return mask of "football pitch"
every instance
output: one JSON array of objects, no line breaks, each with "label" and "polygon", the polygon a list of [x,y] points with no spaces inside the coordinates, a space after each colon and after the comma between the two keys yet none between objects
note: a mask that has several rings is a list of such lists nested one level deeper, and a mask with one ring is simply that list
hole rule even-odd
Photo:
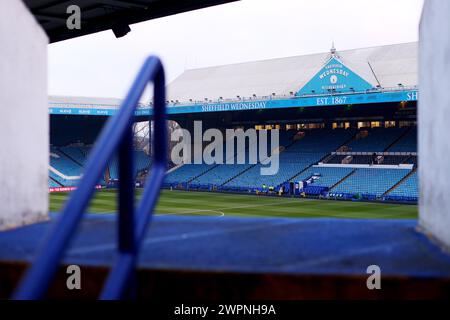
[{"label": "football pitch", "polygon": [[[226,216],[261,217],[321,218],[319,217],[338,218],[373,219],[416,219],[418,215],[418,209],[416,205],[377,203],[346,201],[318,200],[294,198],[287,198],[239,194],[177,191],[163,190],[156,209],[154,213],[168,215],[213,216],[221,217]],[[95,213],[112,213],[116,211],[116,204],[117,190],[99,190],[95,195],[90,204],[88,212]],[[50,198],[50,211],[58,212],[68,197],[68,193],[51,193]],[[137,189],[136,194],[136,200],[140,198],[141,190]]]}]

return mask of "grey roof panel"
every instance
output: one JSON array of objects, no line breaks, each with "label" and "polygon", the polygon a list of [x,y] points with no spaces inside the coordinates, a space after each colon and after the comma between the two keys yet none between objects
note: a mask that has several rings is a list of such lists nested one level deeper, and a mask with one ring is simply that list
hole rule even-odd
[{"label": "grey roof panel", "polygon": [[[236,99],[237,95],[241,97],[262,96],[268,96],[274,93],[278,95],[288,95],[292,92],[296,92],[306,84],[322,67],[329,57],[329,53],[315,54],[250,62],[187,70],[168,85],[168,99],[184,102],[191,100],[198,101],[207,99],[216,100],[220,97],[227,99]],[[418,85],[417,72],[418,64],[417,60],[418,43],[408,43],[367,48],[337,52],[342,62],[374,86],[378,85],[377,78],[383,88],[394,87],[400,83],[406,86],[414,86]]]}]

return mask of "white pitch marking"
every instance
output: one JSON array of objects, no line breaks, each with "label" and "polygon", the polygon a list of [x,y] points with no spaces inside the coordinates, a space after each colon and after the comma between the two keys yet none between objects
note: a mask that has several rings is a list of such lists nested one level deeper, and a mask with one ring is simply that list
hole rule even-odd
[{"label": "white pitch marking", "polygon": [[[225,214],[219,210],[239,209],[246,208],[259,207],[272,206],[276,205],[280,205],[280,202],[272,202],[274,203],[262,204],[257,204],[245,205],[230,207],[226,207],[214,209],[203,209],[194,211],[182,212],[184,211],[173,213],[158,213],[156,214],[163,215],[169,215],[186,214],[204,211],[208,211],[221,212],[223,217]],[[293,203],[297,201],[295,201],[287,201],[287,203]]]},{"label": "white pitch marking", "polygon": [[220,214],[216,217],[222,217],[226,215],[221,211],[217,210],[201,209],[199,209],[199,210],[183,212],[167,213],[156,213],[159,215],[179,215],[188,214],[192,214],[200,212],[212,212]]}]

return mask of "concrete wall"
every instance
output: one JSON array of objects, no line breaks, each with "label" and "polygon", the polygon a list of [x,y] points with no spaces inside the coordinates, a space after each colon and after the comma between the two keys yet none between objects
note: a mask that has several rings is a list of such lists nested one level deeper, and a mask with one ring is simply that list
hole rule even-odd
[{"label": "concrete wall", "polygon": [[419,80],[420,92],[418,110],[418,132],[420,196],[420,226],[432,236],[445,246],[450,247],[450,113],[450,0],[429,0],[425,2],[420,28],[419,61]]},{"label": "concrete wall", "polygon": [[48,181],[49,137],[47,95],[47,48],[48,40],[46,35],[22,2],[17,0],[0,0],[0,7],[0,180],[0,230],[35,222],[46,218],[48,207]]}]

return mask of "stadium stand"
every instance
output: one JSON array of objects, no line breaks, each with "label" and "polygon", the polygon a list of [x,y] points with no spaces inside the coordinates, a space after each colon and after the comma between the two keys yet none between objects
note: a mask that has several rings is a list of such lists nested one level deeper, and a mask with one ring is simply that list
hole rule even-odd
[{"label": "stadium stand", "polygon": [[[211,185],[216,186],[221,186],[234,178],[239,175],[255,166],[256,164],[249,163],[249,151],[247,147],[245,150],[245,154],[246,164],[238,164],[237,154],[235,153],[233,157],[233,164],[226,164],[226,163],[215,166],[210,166],[211,169],[207,171],[203,174],[197,177],[191,181],[191,184],[199,186]],[[280,138],[279,143],[282,148],[285,148],[292,143],[292,137],[294,132],[284,131],[280,133]],[[270,130],[268,133],[267,150],[269,156],[272,151],[270,136]],[[258,157],[257,161],[261,161],[265,159],[260,159],[259,152],[257,156]],[[258,147],[259,145],[260,141],[258,136]],[[224,163],[226,160],[224,158]],[[225,145],[224,148],[225,151]]]},{"label": "stadium stand", "polygon": [[416,170],[400,184],[389,192],[385,199],[387,200],[402,201],[417,201],[419,196],[418,187],[418,176]]},{"label": "stadium stand", "polygon": [[88,151],[87,148],[81,147],[65,146],[67,147],[60,147],[58,150],[66,156],[75,162],[81,165],[84,165],[85,161],[86,160]]},{"label": "stadium stand", "polygon": [[[49,187],[71,187],[77,184],[82,173],[84,164],[91,149],[91,147],[85,146],[64,146],[62,147],[51,147],[50,156]],[[136,174],[141,171],[147,169],[151,166],[151,158],[141,150],[135,150],[135,170]],[[102,185],[107,185],[107,180],[114,179],[118,179],[118,163],[117,158],[114,158],[108,167],[109,176],[106,180],[106,175],[100,179],[99,184]]]},{"label": "stadium stand", "polygon": [[397,165],[407,163],[411,157],[411,155],[380,155],[378,159],[372,155],[333,155],[324,161],[324,163],[333,164],[340,164],[344,163],[351,164],[376,164]]},{"label": "stadium stand", "polygon": [[382,162],[383,164],[394,165],[399,164],[403,164],[411,157],[407,155],[398,155],[400,156],[393,155],[389,155],[387,156],[383,156],[383,160]]},{"label": "stadium stand", "polygon": [[[350,129],[320,129],[293,131],[280,131],[280,138],[281,152],[279,156],[279,169],[278,174],[271,176],[262,176],[260,169],[265,166],[261,163],[255,164],[224,164],[218,165],[196,164],[186,164],[168,174],[166,180],[166,185],[187,187],[201,189],[215,189],[229,191],[245,191],[260,190],[263,185],[269,188],[275,188],[289,181],[305,181],[314,176],[311,184],[307,186],[307,194],[322,194],[324,188],[335,194],[344,194],[350,197],[357,195],[362,195],[366,198],[375,199],[380,197],[410,173],[411,169],[405,168],[397,169],[375,168],[355,168],[350,165],[374,165],[378,164],[389,165],[414,164],[416,157],[411,155],[415,141],[416,128],[379,128],[358,130]],[[314,166],[322,160],[326,163],[340,164],[349,156],[343,155],[329,155],[334,151],[340,149],[344,144],[366,154],[358,155],[352,155],[350,160],[346,162],[349,167],[328,167]],[[375,164],[373,152],[384,152],[387,148],[409,153],[399,155],[393,154],[380,156]],[[412,177],[409,184],[418,183]],[[403,185],[397,188],[401,192]]]},{"label": "stadium stand", "polygon": [[82,166],[74,161],[56,148],[52,146],[50,153],[50,166],[51,168],[49,176],[64,186],[74,186],[78,180],[81,175],[82,171]]},{"label": "stadium stand", "polygon": [[[262,186],[275,189],[284,183],[296,181],[307,181],[311,183],[303,190],[309,195],[320,195],[329,191],[332,196],[338,195],[348,198],[360,195],[365,199],[376,199],[385,195],[383,199],[393,201],[417,201],[417,176],[415,172],[409,176],[411,169],[386,169],[370,167],[377,164],[384,165],[417,165],[416,147],[417,141],[417,127],[405,127],[407,128],[336,129],[280,130],[279,168],[278,175],[261,176],[261,168],[265,166],[258,161],[257,165],[248,163],[248,150],[246,149],[246,164],[236,164],[236,154],[234,154],[234,164],[186,164],[172,170],[166,176],[165,187],[231,191],[252,191],[261,190]],[[91,148],[82,144],[62,146],[52,146],[50,152],[49,187],[76,186]],[[135,157],[136,176],[143,178],[142,173],[147,174],[151,164],[151,159],[145,152],[136,150]],[[106,173],[99,183],[106,186],[109,180],[118,180],[118,159],[114,158],[109,165]],[[322,162],[326,164],[336,164],[344,167],[331,167],[319,166]],[[344,149],[348,150],[348,154],[331,154]],[[366,165],[371,166],[366,168],[356,168],[351,165]],[[268,138],[268,152],[274,152]],[[380,155],[379,159],[374,163],[374,153]]]},{"label": "stadium stand", "polygon": [[[355,131],[351,129],[346,130],[342,129],[314,129],[316,130],[303,131],[303,135],[294,135],[294,142],[285,149],[279,156],[279,174],[272,176],[264,176],[260,175],[260,169],[265,165],[259,164],[233,179],[224,185],[224,187],[235,188],[260,188],[263,184],[272,187],[276,187],[297,175],[326,156],[331,150],[335,150],[354,135]],[[300,140],[295,140],[297,136]]]},{"label": "stadium stand", "polygon": [[388,151],[393,152],[417,152],[417,127],[413,127],[408,130],[408,131],[401,139],[390,148],[389,147]]},{"label": "stadium stand", "polygon": [[348,144],[348,146],[352,152],[379,152],[384,151],[393,143],[398,139],[405,133],[407,129],[403,128],[373,128],[371,129],[361,129],[354,141]]},{"label": "stadium stand", "polygon": [[49,179],[49,187],[53,188],[56,187],[61,187],[61,184],[60,184],[55,181],[51,179]]},{"label": "stadium stand", "polygon": [[[174,188],[253,192],[265,187],[274,191],[286,184],[308,180],[308,194],[341,193],[352,195],[365,193],[378,198],[402,189],[403,184],[416,178],[401,180],[417,167],[417,132],[414,108],[417,102],[417,71],[415,66],[417,43],[403,44],[337,52],[333,49],[326,53],[188,70],[168,85],[167,105],[169,110],[169,119],[192,134],[194,121],[204,121],[205,127],[218,129],[222,132],[230,128],[280,129],[279,168],[277,175],[261,176],[261,169],[267,166],[261,163],[232,164],[183,164],[170,169],[166,175],[164,187]],[[66,108],[77,106],[82,110],[89,108],[102,115],[119,107],[120,101],[106,98],[52,97],[50,104],[54,113],[51,134],[56,153],[62,157],[51,161],[59,172],[51,172],[52,184],[72,185],[73,181],[64,177],[80,175],[90,147],[74,144],[82,141],[88,145],[94,143],[96,135],[103,125],[104,119],[94,118],[88,123],[84,116],[58,118]],[[348,68],[358,81],[345,80],[348,92],[333,88],[323,91],[331,79],[313,88],[316,79],[313,74],[323,69],[332,61],[339,62],[335,67]],[[146,154],[137,152],[136,157],[137,178],[143,181],[151,163]],[[113,158],[105,173],[105,182],[118,179],[118,161]],[[385,94],[393,99],[389,105],[378,101]],[[92,128],[83,134],[66,128]],[[139,113],[140,121],[148,121],[146,113]],[[379,186],[357,187],[358,182],[364,185],[373,183]],[[142,112],[151,105],[142,105]],[[337,96],[330,100],[329,93]],[[369,108],[364,101],[375,106]],[[269,142],[267,149],[273,151]]]},{"label": "stadium stand", "polygon": [[343,160],[347,158],[349,156],[345,155],[332,155],[326,159],[324,159],[323,163],[336,164],[341,164]]},{"label": "stadium stand", "polygon": [[312,167],[305,171],[301,174],[293,178],[294,181],[301,181],[306,180],[314,176],[319,178],[313,182],[314,187],[315,186],[327,187],[331,188],[355,170],[352,168],[346,168],[324,167]]},{"label": "stadium stand", "polygon": [[[135,174],[136,174],[140,171],[147,169],[151,166],[151,158],[146,154],[142,151],[138,150],[135,150]],[[118,158],[116,157],[110,162],[109,167],[109,173],[110,179],[117,179],[119,178],[118,167],[119,163],[118,162]]]},{"label": "stadium stand", "polygon": [[204,164],[186,164],[181,166],[167,175],[166,174],[165,184],[178,184],[188,182],[212,169],[215,166]]},{"label": "stadium stand", "polygon": [[224,185],[224,189],[230,188],[233,189],[240,189],[238,188],[248,189],[259,188],[266,184],[269,187],[275,187],[290,179],[298,173],[302,171],[312,164],[320,160],[324,155],[320,153],[307,153],[297,154],[293,152],[288,152],[286,151],[280,154],[279,171],[277,175],[269,175],[265,176],[261,175],[260,170],[265,165],[259,164],[254,166]]},{"label": "stadium stand", "polygon": [[417,165],[417,156],[411,156],[405,160],[404,163],[408,164],[412,164]]},{"label": "stadium stand", "polygon": [[358,194],[369,197],[380,197],[408,174],[411,170],[403,169],[357,169],[354,173],[331,190],[333,193],[352,194]]},{"label": "stadium stand", "polygon": [[[234,164],[226,164],[226,156],[225,152],[226,148],[226,142],[223,147],[224,153],[224,164],[206,165],[208,164],[186,164],[176,170],[173,171],[166,176],[165,184],[175,184],[190,183],[191,187],[207,188],[211,185],[216,187],[221,186],[233,178],[253,167],[256,164],[250,164],[248,160],[249,159],[248,150],[248,144],[246,144],[245,154],[246,164],[238,164],[236,150],[232,156]],[[292,137],[295,132],[293,131],[280,131],[279,143],[282,148],[286,147],[293,142]],[[268,133],[267,152],[271,155],[270,130]],[[263,160],[259,158],[259,152],[258,154],[258,161]]]},{"label": "stadium stand", "polygon": [[191,181],[192,184],[202,185],[206,185],[210,184],[216,186],[220,186],[239,174],[251,168],[254,165],[248,164],[236,164],[232,165],[222,164],[206,172],[200,176],[196,178]]},{"label": "stadium stand", "polygon": [[[366,192],[376,197],[381,197],[392,188],[401,190],[402,178],[417,168],[417,133],[415,111],[417,100],[417,68],[413,62],[417,59],[417,42],[395,45],[340,51],[332,50],[319,54],[283,58],[188,70],[168,85],[167,105],[169,119],[193,135],[193,121],[204,121],[204,128],[216,128],[222,132],[231,128],[254,128],[258,130],[280,128],[279,171],[275,176],[261,176],[261,169],[268,166],[260,163],[232,164],[195,164],[187,163],[173,167],[170,160],[164,186],[170,188],[196,189],[253,192],[265,187],[274,191],[286,184],[308,180],[315,175],[307,189],[312,194],[324,194],[324,188],[353,195]],[[53,158],[52,162],[68,161],[69,165],[54,164],[64,176],[51,172],[52,183],[69,185],[74,182],[63,178],[80,172],[90,148],[81,144],[92,145],[106,118],[84,117],[85,108],[102,116],[119,107],[121,100],[107,98],[51,97],[50,102],[52,108],[51,139],[64,160]],[[340,62],[333,67],[346,68],[357,80],[341,79],[347,88],[341,92],[339,88],[324,89],[331,79],[319,79],[313,74],[329,66],[332,61]],[[151,162],[144,154],[136,153],[136,175],[143,182]],[[351,187],[352,180],[356,180],[364,184],[376,179],[377,174],[382,181],[379,190],[369,187],[365,190]],[[118,161],[113,158],[105,173],[105,182],[118,179]],[[146,109],[152,105],[142,104],[136,121],[147,121]],[[64,110],[75,106],[84,111],[79,115],[65,116]],[[399,169],[400,177],[386,177],[393,168]],[[382,102],[387,97],[392,100],[389,105]],[[268,143],[268,151],[274,148]],[[83,128],[82,135],[77,129]]]}]

